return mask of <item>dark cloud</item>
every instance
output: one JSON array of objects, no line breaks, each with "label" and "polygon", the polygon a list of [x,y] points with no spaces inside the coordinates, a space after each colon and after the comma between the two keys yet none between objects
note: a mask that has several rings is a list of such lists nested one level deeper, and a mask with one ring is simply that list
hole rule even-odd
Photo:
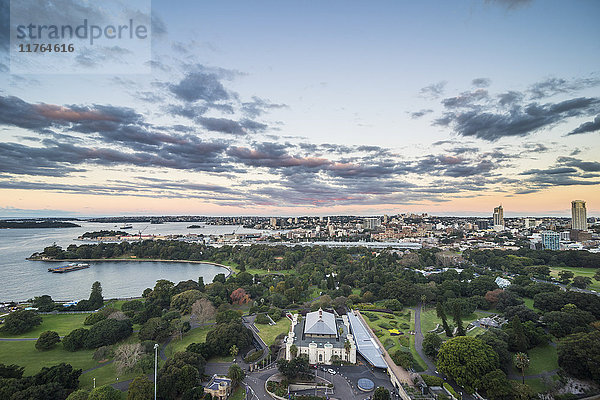
[{"label": "dark cloud", "polygon": [[509,106],[514,104],[519,103],[523,100],[524,96],[522,93],[515,91],[509,91],[498,95],[499,100],[499,104],[503,106]]},{"label": "dark cloud", "polygon": [[506,8],[506,9],[511,10],[526,6],[533,2],[531,1],[533,0],[486,0],[486,2],[496,4]]},{"label": "dark cloud", "polygon": [[563,167],[561,168],[555,168],[543,170],[537,169],[533,169],[522,172],[520,175],[553,175],[572,174],[577,173],[577,170],[573,168]]},{"label": "dark cloud", "polygon": [[207,102],[215,102],[230,99],[230,95],[221,82],[219,76],[213,73],[197,72],[189,72],[179,83],[169,85],[169,90],[178,98],[187,102],[194,102],[199,100],[203,100]]},{"label": "dark cloud", "polygon": [[259,97],[254,96],[250,102],[242,103],[242,112],[251,118],[255,118],[261,115],[270,110],[277,109],[285,108],[289,107],[285,104],[281,104],[271,103],[270,101],[258,98]]},{"label": "dark cloud", "polygon": [[571,157],[559,157],[557,160],[558,163],[564,165],[578,168],[586,172],[600,172],[600,162],[594,161],[585,161]]},{"label": "dark cloud", "polygon": [[429,98],[432,99],[436,99],[440,97],[444,94],[445,87],[447,83],[446,81],[440,81],[440,82],[432,84],[421,89],[419,93],[421,97]]},{"label": "dark cloud", "polygon": [[592,77],[588,78],[580,78],[571,80],[567,80],[562,78],[551,78],[535,83],[529,87],[527,91],[532,99],[540,99],[553,96],[558,94],[571,93],[587,88],[594,87],[600,85],[600,78]]},{"label": "dark cloud", "polygon": [[433,110],[431,109],[421,109],[421,110],[414,112],[409,113],[409,114],[411,118],[416,119],[420,118],[428,114],[433,112]]},{"label": "dark cloud", "polygon": [[476,78],[472,80],[472,85],[479,88],[489,87],[491,83],[491,80],[488,78]]},{"label": "dark cloud", "polygon": [[544,104],[530,103],[523,106],[514,106],[507,112],[499,112],[492,110],[473,109],[460,112],[451,111],[446,113],[433,124],[444,126],[451,126],[458,135],[465,136],[471,136],[490,141],[494,141],[503,137],[520,136],[525,136],[546,128],[550,127],[571,117],[590,115],[600,111],[600,99],[582,97],[555,103],[548,103]]},{"label": "dark cloud", "polygon": [[573,135],[578,134],[589,133],[593,132],[600,131],[600,115],[599,115],[595,117],[593,121],[590,121],[582,124],[578,127],[567,134],[568,135]]},{"label": "dark cloud", "polygon": [[447,108],[452,108],[473,107],[474,104],[480,101],[488,98],[488,94],[487,90],[483,89],[477,89],[470,92],[462,92],[459,96],[448,98],[442,100],[442,104]]}]

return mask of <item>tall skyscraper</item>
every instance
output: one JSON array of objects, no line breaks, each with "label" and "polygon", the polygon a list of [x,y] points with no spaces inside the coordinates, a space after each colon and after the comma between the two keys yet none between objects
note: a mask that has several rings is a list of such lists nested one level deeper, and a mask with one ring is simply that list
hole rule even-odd
[{"label": "tall skyscraper", "polygon": [[572,206],[571,210],[572,214],[572,230],[587,230],[587,218],[586,205],[585,201],[581,200],[572,200]]},{"label": "tall skyscraper", "polygon": [[500,206],[494,208],[493,219],[493,223],[495,227],[504,227],[505,223],[504,224],[503,212],[503,208],[500,204]]}]

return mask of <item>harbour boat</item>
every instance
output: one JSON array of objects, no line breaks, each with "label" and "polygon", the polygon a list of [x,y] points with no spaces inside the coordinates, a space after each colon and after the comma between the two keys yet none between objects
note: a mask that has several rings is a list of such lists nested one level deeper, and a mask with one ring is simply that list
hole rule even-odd
[{"label": "harbour boat", "polygon": [[129,224],[126,224],[122,226],[121,225],[120,229],[132,229],[133,227],[133,226]]},{"label": "harbour boat", "polygon": [[86,263],[73,263],[65,266],[58,267],[54,268],[48,268],[48,271],[54,273],[63,273],[70,272],[78,270],[85,269],[90,267],[90,265]]}]

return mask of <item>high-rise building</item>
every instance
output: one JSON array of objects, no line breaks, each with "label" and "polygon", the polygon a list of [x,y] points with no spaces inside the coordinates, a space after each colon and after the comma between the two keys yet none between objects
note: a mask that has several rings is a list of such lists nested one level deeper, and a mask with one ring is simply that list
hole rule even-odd
[{"label": "high-rise building", "polygon": [[374,217],[370,217],[368,218],[364,218],[363,221],[363,228],[366,229],[371,229],[369,230],[375,229],[380,226],[381,226],[381,220],[378,218]]},{"label": "high-rise building", "polygon": [[560,234],[556,232],[552,231],[542,231],[541,236],[542,248],[550,250],[560,250]]},{"label": "high-rise building", "polygon": [[276,226],[277,228],[277,218],[275,217],[270,217],[270,226],[275,228]]},{"label": "high-rise building", "polygon": [[572,200],[572,206],[571,210],[572,214],[572,230],[587,230],[587,218],[586,205],[585,201],[581,200]]},{"label": "high-rise building", "polygon": [[499,206],[494,208],[493,219],[494,228],[495,227],[503,227],[505,226],[503,214],[503,209],[502,205]]}]

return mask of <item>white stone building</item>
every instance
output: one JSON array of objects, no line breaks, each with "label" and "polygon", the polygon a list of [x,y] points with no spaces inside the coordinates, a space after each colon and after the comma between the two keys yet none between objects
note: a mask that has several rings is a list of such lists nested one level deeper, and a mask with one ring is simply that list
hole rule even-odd
[{"label": "white stone building", "polygon": [[[353,336],[350,332],[350,327],[347,315],[336,318],[334,314],[320,310],[308,313],[305,318],[301,318],[298,314],[293,315],[291,330],[285,340],[286,346],[286,360],[292,360],[291,345],[297,346],[297,355],[304,354],[308,355],[310,364],[332,364],[332,358],[337,358],[342,361],[356,363],[356,345]],[[349,352],[346,351],[346,341],[349,345]]]}]

